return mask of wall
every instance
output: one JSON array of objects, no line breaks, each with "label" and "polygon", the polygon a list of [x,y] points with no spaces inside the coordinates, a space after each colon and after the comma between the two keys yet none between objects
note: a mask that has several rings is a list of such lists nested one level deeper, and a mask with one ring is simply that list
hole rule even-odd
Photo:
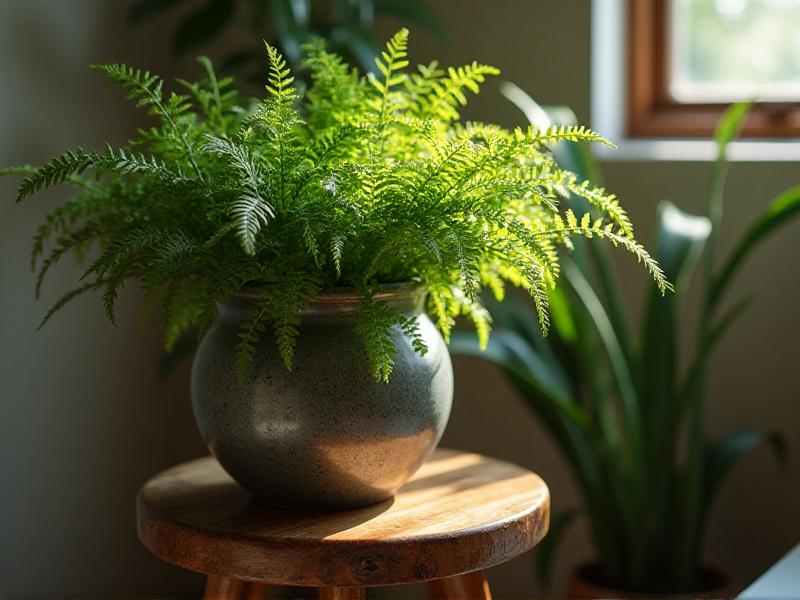
[{"label": "wall", "polygon": [[[33,333],[47,305],[74,282],[80,267],[68,258],[45,286],[42,302],[34,303],[26,249],[39,219],[61,196],[55,191],[16,208],[12,202],[15,181],[1,178],[0,195],[0,427],[0,597],[114,597],[198,595],[201,579],[160,563],[141,548],[135,536],[133,499],[140,483],[156,470],[203,452],[190,415],[186,368],[162,382],[155,377],[159,332],[138,322],[139,299],[135,292],[125,293],[117,330],[103,320],[95,298],[79,299],[41,332]],[[731,297],[755,290],[757,298],[744,320],[723,344],[713,368],[711,428],[715,433],[746,424],[783,430],[792,445],[789,471],[781,477],[763,451],[749,457],[724,488],[711,522],[707,556],[747,583],[800,538],[800,516],[792,500],[800,495],[800,410],[797,406],[798,317],[794,300],[800,292],[797,271],[799,224],[783,230],[748,264]],[[69,146],[99,147],[106,139],[122,143],[140,118],[86,66],[90,62],[121,60],[165,73],[192,73],[191,61],[171,62],[167,57],[169,23],[134,31],[123,25],[124,3],[99,0],[0,2],[0,164],[42,161]],[[414,59],[442,58],[445,63],[477,59],[502,66],[505,75],[545,103],[571,105],[584,122],[589,118],[589,2],[585,0],[436,0],[451,41],[443,48],[424,36],[414,35]],[[555,507],[573,506],[577,500],[570,477],[546,435],[494,367],[473,359],[456,359],[456,403],[445,443],[514,460],[539,471],[551,485]],[[625,200],[643,240],[650,241],[655,203],[667,196],[689,210],[701,210],[709,175],[708,164],[622,162],[605,165],[607,184]],[[796,164],[735,164],[731,173],[722,244],[727,247],[768,198],[799,179]],[[524,556],[491,572],[497,598],[530,596],[534,589],[531,556]],[[469,114],[509,125],[521,123],[519,115],[489,85]],[[584,530],[576,529],[566,540],[557,565],[556,590],[569,565],[590,555]],[[619,259],[634,308],[645,279],[627,257]]]}]

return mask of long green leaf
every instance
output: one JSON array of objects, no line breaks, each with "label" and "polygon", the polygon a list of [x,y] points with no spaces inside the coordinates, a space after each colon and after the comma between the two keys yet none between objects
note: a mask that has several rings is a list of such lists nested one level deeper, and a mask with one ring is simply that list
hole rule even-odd
[{"label": "long green leaf", "polygon": [[[600,301],[588,281],[576,266],[566,263],[564,267],[564,273],[568,282],[578,295],[581,301],[594,321],[594,325],[604,346],[616,381],[621,403],[621,411],[626,428],[629,445],[628,449],[633,460],[642,459],[643,439],[642,422],[633,379],[630,368],[610,320]],[[600,403],[605,400],[597,398]]]},{"label": "long green leaf", "polygon": [[788,451],[785,438],[778,432],[768,432],[752,430],[739,430],[731,432],[709,445],[705,453],[706,469],[702,514],[706,515],[720,487],[730,473],[733,467],[749,452],[760,445],[765,444],[771,449],[778,465],[785,468],[788,456]]},{"label": "long green leaf", "polygon": [[[691,413],[688,427],[686,473],[682,498],[684,521],[680,524],[679,543],[687,550],[678,557],[677,577],[684,582],[691,581],[699,557],[695,538],[698,532],[702,497],[702,484],[705,466],[702,458],[705,435],[706,409],[706,392],[705,369],[700,373],[691,397]],[[706,343],[712,314],[712,303],[716,254],[716,240],[722,220],[725,181],[728,169],[727,150],[729,143],[737,137],[743,126],[750,108],[750,103],[740,103],[732,106],[726,111],[718,123],[715,133],[717,152],[709,193],[707,215],[711,223],[711,232],[706,243],[701,317],[697,342],[698,352],[701,352]]]},{"label": "long green leaf", "polygon": [[[568,398],[562,396],[550,386],[552,382],[547,375],[541,380],[523,364],[518,354],[520,346],[525,344],[524,340],[509,330],[494,332],[485,351],[481,351],[476,335],[471,332],[454,332],[450,342],[450,349],[454,354],[469,355],[487,359],[503,368],[523,400],[538,417],[564,453],[581,487],[588,498],[599,498],[601,505],[607,483],[598,470],[589,442],[590,436],[588,430],[590,423],[583,409]],[[507,341],[515,336],[518,341],[514,350]],[[536,366],[536,372],[543,373]]]},{"label": "long green leaf", "polygon": [[586,417],[570,396],[570,390],[564,387],[561,377],[549,369],[548,365],[518,333],[508,329],[494,330],[485,350],[481,350],[478,338],[473,332],[458,331],[451,334],[450,349],[454,354],[470,355],[487,359],[514,373],[552,400],[555,405],[578,424],[585,426],[587,422]]},{"label": "long green leaf", "polygon": [[742,299],[731,307],[723,316],[718,319],[710,330],[702,347],[689,368],[680,398],[680,407],[675,412],[676,419],[686,405],[697,393],[697,388],[705,373],[706,366],[711,354],[730,327],[749,305],[753,298],[749,296]]},{"label": "long green leaf", "polygon": [[739,241],[729,256],[713,284],[710,303],[713,309],[719,301],[743,262],[759,243],[781,226],[787,223],[800,212],[800,186],[795,186],[786,190],[776,197],[751,225]]},{"label": "long green leaf", "polygon": [[[668,413],[673,406],[676,387],[676,369],[678,353],[677,312],[681,298],[703,246],[710,233],[710,223],[707,218],[689,215],[665,200],[659,205],[656,258],[670,281],[675,285],[677,293],[663,296],[653,285],[644,315],[640,368],[638,380],[641,401],[645,413],[649,436],[661,435],[669,436]],[[661,448],[666,439],[651,445],[657,454],[663,455]]]},{"label": "long green leaf", "polygon": [[659,204],[656,257],[669,280],[675,284],[677,293],[664,296],[653,285],[649,295],[642,326],[642,342],[637,372],[639,399],[646,430],[647,468],[651,470],[650,483],[651,507],[647,520],[640,525],[646,538],[652,539],[669,510],[671,477],[674,470],[674,447],[676,443],[681,405],[676,400],[678,354],[678,311],[680,303],[703,245],[710,232],[710,224],[707,218],[688,215],[666,200]]},{"label": "long green leaf", "polygon": [[551,294],[551,300],[556,297],[556,302],[551,305],[551,317],[554,327],[547,339],[543,334],[540,325],[527,297],[523,300],[512,291],[502,302],[489,298],[487,306],[494,320],[494,328],[499,329],[506,328],[514,331],[525,339],[533,348],[536,354],[545,362],[548,369],[559,382],[561,389],[570,390],[569,396],[575,397],[575,385],[567,373],[563,359],[557,356],[553,349],[553,344],[558,338],[568,341],[561,332],[570,327],[561,321],[571,318],[569,305],[566,299],[562,299],[563,289],[559,287],[556,294]]}]

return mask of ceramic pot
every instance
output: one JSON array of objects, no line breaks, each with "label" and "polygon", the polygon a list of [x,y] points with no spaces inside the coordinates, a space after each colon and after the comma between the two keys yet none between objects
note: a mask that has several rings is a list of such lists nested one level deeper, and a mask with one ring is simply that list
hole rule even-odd
[{"label": "ceramic pot", "polygon": [[602,581],[600,567],[595,563],[584,563],[573,570],[568,583],[567,592],[568,598],[579,600],[608,599],[660,599],[669,598],[679,600],[685,600],[701,598],[727,598],[733,595],[731,580],[722,572],[712,567],[705,566],[701,568],[699,589],[694,591],[676,592],[654,592],[650,593],[636,592],[620,589],[605,585]]},{"label": "ceramic pot", "polygon": [[341,509],[369,505],[389,498],[413,474],[436,447],[449,417],[453,387],[452,367],[447,349],[437,329],[423,311],[424,290],[403,285],[386,287],[375,296],[414,318],[429,350],[424,357],[415,352],[408,337],[398,329],[393,333],[398,348],[389,384],[376,382],[370,372],[363,341],[353,327],[362,297],[349,288],[324,292],[302,312],[293,370],[289,373],[280,360],[273,336],[264,335],[258,345],[248,375],[242,382],[235,369],[235,352],[240,326],[263,291],[245,291],[218,305],[218,317],[200,344],[192,369],[192,403],[199,429],[212,454],[237,482],[252,493],[258,503],[297,509]]}]

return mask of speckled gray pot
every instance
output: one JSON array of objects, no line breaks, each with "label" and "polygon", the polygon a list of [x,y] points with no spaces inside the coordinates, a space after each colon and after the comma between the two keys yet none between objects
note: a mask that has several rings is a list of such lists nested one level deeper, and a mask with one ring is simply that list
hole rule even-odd
[{"label": "speckled gray pot", "polygon": [[255,355],[250,375],[243,383],[236,374],[234,358],[239,326],[257,297],[257,292],[244,292],[219,306],[219,316],[199,347],[192,370],[192,398],[195,417],[204,440],[226,471],[261,503],[293,508],[336,509],[367,505],[389,498],[418,468],[437,445],[449,417],[453,387],[452,368],[445,344],[429,318],[421,310],[423,294],[407,286],[395,286],[382,290],[378,296],[416,318],[421,334],[429,349],[424,358],[414,351],[408,338],[398,330],[395,334],[398,350],[389,384],[375,382],[369,371],[362,340],[352,328],[360,297],[349,289],[323,293],[303,314],[292,373],[284,369],[271,335],[263,336]]}]

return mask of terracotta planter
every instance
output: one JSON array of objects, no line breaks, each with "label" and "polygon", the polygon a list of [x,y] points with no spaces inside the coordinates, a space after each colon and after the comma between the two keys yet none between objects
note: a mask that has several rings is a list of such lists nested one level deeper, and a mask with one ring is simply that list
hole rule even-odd
[{"label": "terracotta planter", "polygon": [[671,598],[675,599],[718,598],[724,598],[731,597],[735,591],[728,576],[715,568],[706,566],[702,567],[700,590],[674,593],[668,592],[660,592],[648,593],[627,591],[607,586],[602,583],[599,566],[595,563],[584,563],[572,571],[567,588],[567,596],[572,599],[581,600],[608,599],[616,598],[623,599],[642,599]]},{"label": "terracotta planter", "polygon": [[235,370],[235,351],[242,322],[265,291],[245,291],[219,305],[218,317],[200,345],[193,364],[192,397],[194,412],[202,437],[225,470],[262,504],[301,509],[343,509],[367,505],[387,499],[410,478],[437,445],[449,417],[453,389],[452,369],[447,349],[437,329],[422,310],[425,292],[412,286],[390,286],[375,295],[415,320],[429,351],[422,357],[413,349],[411,340],[398,327],[393,334],[398,348],[390,383],[377,383],[371,375],[362,339],[353,327],[362,297],[349,288],[324,292],[303,311],[293,370],[289,373],[280,360],[273,336],[264,335],[258,343],[249,375],[241,382]]}]

